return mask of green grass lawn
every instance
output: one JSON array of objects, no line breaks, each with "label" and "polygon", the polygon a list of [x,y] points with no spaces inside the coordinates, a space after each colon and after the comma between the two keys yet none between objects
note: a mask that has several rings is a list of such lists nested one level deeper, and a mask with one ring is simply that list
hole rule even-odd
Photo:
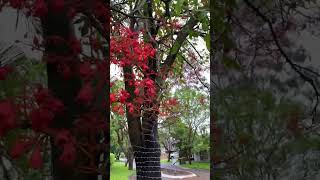
[{"label": "green grass lawn", "polygon": [[128,180],[128,177],[134,174],[136,172],[133,170],[128,170],[128,167],[125,167],[123,162],[116,161],[111,167],[111,171],[110,173],[111,179],[109,180]]},{"label": "green grass lawn", "polygon": [[162,164],[171,164],[171,162],[172,161],[168,162],[167,159],[161,159],[160,162]]},{"label": "green grass lawn", "polygon": [[183,167],[194,169],[201,169],[210,170],[210,163],[208,162],[192,162],[191,166],[187,161],[187,164],[180,165]]}]

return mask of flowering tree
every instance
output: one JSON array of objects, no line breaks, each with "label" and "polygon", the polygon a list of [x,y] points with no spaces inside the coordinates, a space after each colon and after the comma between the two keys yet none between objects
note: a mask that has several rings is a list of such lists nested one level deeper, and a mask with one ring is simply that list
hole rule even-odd
[{"label": "flowering tree", "polygon": [[[162,9],[168,4],[157,1],[144,1],[130,2],[114,1],[111,7],[112,13],[112,30],[110,46],[111,58],[111,63],[121,67],[125,86],[117,93],[110,93],[110,102],[112,107],[112,111],[121,115],[125,115],[127,120],[130,141],[134,152],[134,156],[136,161],[137,179],[161,179],[160,162],[160,146],[158,142],[158,118],[161,113],[161,101],[168,86],[169,79],[174,79],[186,72],[184,66],[185,62],[194,61],[188,64],[192,67],[198,59],[192,52],[192,46],[188,42],[188,37],[197,36],[205,38],[207,33],[208,27],[201,28],[198,24],[204,24],[208,23],[207,11],[208,5],[207,1],[203,1],[198,7],[198,1],[192,1],[190,6],[187,2],[175,1],[171,1],[172,16],[167,17],[169,11],[163,12]],[[201,66],[191,70],[197,74]]]},{"label": "flowering tree", "polygon": [[[109,97],[113,112],[127,116],[130,140],[136,157],[138,179],[160,179],[159,145],[157,139],[157,121],[159,112],[161,93],[165,91],[167,85],[166,80],[184,72],[181,61],[188,63],[192,72],[187,74],[196,74],[198,79],[201,68],[194,66],[197,62],[194,47],[191,43],[186,46],[187,37],[196,36],[203,37],[207,42],[208,19],[207,14],[208,2],[190,1],[191,6],[185,2],[173,2],[172,6],[175,10],[164,15],[161,10],[164,6],[168,7],[168,3],[163,4],[159,1],[142,1],[121,3],[113,2],[112,7],[114,15],[110,24],[110,11],[108,2],[97,0],[92,1],[60,0],[0,0],[0,9],[9,7],[21,12],[35,24],[37,30],[32,39],[32,48],[43,53],[42,63],[46,64],[47,76],[47,84],[27,83],[23,94],[12,97],[1,97],[0,104],[0,137],[5,139],[9,132],[15,129],[25,129],[28,133],[22,133],[9,150],[12,158],[18,158],[27,154],[30,167],[40,170],[43,166],[43,157],[46,145],[51,144],[53,179],[57,180],[72,179],[95,179],[98,175],[102,175],[104,179],[108,176],[109,170],[108,158],[109,154],[107,146],[109,142],[108,129],[109,107],[108,103]],[[111,63],[116,64],[122,67],[125,86],[120,92],[106,96],[109,91],[109,56]],[[5,80],[14,67],[0,67],[0,80]],[[121,6],[131,9],[129,13],[120,10]],[[109,42],[109,33],[112,29],[111,40]],[[79,34],[74,28],[79,27]]]},{"label": "flowering tree", "polygon": [[[9,7],[16,9],[34,22],[39,30],[33,37],[32,48],[43,52],[42,62],[46,64],[48,85],[31,83],[25,84],[25,90],[23,94],[12,97],[0,97],[0,137],[4,139],[10,130],[17,129],[26,129],[28,133],[22,133],[10,149],[11,158],[18,158],[28,153],[29,165],[35,169],[41,169],[43,165],[43,156],[47,145],[51,144],[52,158],[53,179],[57,180],[70,179],[95,179],[99,174],[104,177],[108,176],[108,130],[108,110],[106,92],[108,92],[109,56],[108,50],[109,15],[109,6],[107,2],[97,0],[93,1],[37,0],[2,0],[0,4],[0,9]],[[14,67],[0,67],[0,81],[5,80]],[[81,36],[76,36],[73,24],[80,24]],[[91,49],[87,53],[85,49]]]}]

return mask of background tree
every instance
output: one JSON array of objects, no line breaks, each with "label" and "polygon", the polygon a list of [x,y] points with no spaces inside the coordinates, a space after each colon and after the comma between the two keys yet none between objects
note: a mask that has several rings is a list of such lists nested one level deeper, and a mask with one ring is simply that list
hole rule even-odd
[{"label": "background tree", "polygon": [[[27,16],[36,30],[32,36],[31,43],[27,43],[35,50],[40,50],[43,54],[42,63],[46,66],[47,84],[31,83],[23,87],[28,91],[13,97],[6,96],[1,99],[0,128],[1,138],[18,128],[24,128],[29,132],[17,138],[10,149],[10,155],[15,158],[23,158],[25,154],[31,168],[43,170],[43,161],[52,162],[52,175],[54,180],[67,179],[94,179],[100,176],[108,176],[109,171],[108,159],[109,155],[107,146],[108,142],[108,108],[106,101],[105,94],[108,84],[109,64],[106,60],[109,56],[108,52],[109,34],[109,6],[107,2],[98,1],[71,1],[31,0],[29,1],[0,1],[0,9],[7,8],[13,8]],[[10,71],[5,67],[1,67],[1,81],[5,80]],[[74,28],[76,23],[85,24],[80,27],[81,32],[78,38]],[[51,161],[46,158],[46,148],[50,144]],[[81,51],[89,46],[90,52]],[[23,40],[16,43],[25,43]]]},{"label": "background tree", "polygon": [[207,102],[207,95],[188,88],[183,88],[181,89],[177,89],[174,94],[174,97],[179,100],[179,108],[181,121],[185,124],[187,129],[186,137],[184,144],[184,149],[186,152],[186,157],[191,165],[191,158],[194,151],[193,150],[194,144],[198,142],[195,140],[201,129],[205,127],[208,127],[209,123],[209,105]]},{"label": "background tree", "polygon": [[[257,1],[253,2],[245,0],[243,1],[214,1],[212,25],[215,36],[211,41],[216,46],[212,49],[211,66],[215,68],[211,72],[211,88],[216,94],[211,98],[218,103],[212,104],[212,130],[212,147],[216,150],[212,151],[212,168],[215,178],[248,179],[262,179],[295,178],[299,179],[316,177],[314,169],[317,167],[306,163],[306,159],[314,154],[313,158],[317,159],[317,151],[310,143],[310,137],[314,137],[318,128],[317,122],[318,114],[318,70],[313,64],[312,57],[308,55],[299,41],[300,36],[316,27],[319,7],[315,1]],[[299,151],[298,146],[291,146],[292,144],[299,145],[304,152]],[[226,147],[225,144],[233,144],[235,147]],[[256,130],[261,128],[261,134],[257,134]],[[255,127],[250,130],[245,130],[251,126]],[[274,168],[278,166],[279,170]],[[310,61],[306,61],[309,57]]]}]

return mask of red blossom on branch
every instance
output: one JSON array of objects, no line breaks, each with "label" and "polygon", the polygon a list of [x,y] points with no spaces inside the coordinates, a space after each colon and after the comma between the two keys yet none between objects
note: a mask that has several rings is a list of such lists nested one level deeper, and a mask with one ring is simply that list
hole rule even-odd
[{"label": "red blossom on branch", "polygon": [[81,103],[88,105],[90,104],[94,97],[93,92],[93,90],[90,83],[88,83],[84,85],[79,92],[79,94],[77,96],[77,100]]},{"label": "red blossom on branch", "polygon": [[30,158],[30,166],[34,169],[40,169],[43,165],[43,161],[41,153],[41,147],[40,145],[36,145],[36,146],[33,151]]},{"label": "red blossom on branch", "polygon": [[12,72],[12,68],[8,67],[0,67],[0,81],[3,80],[5,80],[10,72]]},{"label": "red blossom on branch", "polygon": [[16,113],[15,108],[12,102],[8,100],[4,100],[6,101],[0,101],[0,137],[1,137],[7,133],[10,130],[16,127]]},{"label": "red blossom on branch", "polygon": [[28,141],[23,141],[19,139],[15,141],[10,150],[10,153],[9,153],[12,158],[17,158],[19,157],[24,153],[30,148],[32,144]]},{"label": "red blossom on branch", "polygon": [[76,157],[76,151],[75,146],[70,143],[68,143],[63,145],[63,152],[59,158],[59,161],[64,165],[71,165],[74,161]]},{"label": "red blossom on branch", "polygon": [[37,131],[45,130],[49,127],[52,122],[54,118],[54,114],[50,111],[47,109],[41,108],[39,109],[35,109],[30,113],[30,117],[32,125],[32,128]]},{"label": "red blossom on branch", "polygon": [[48,11],[48,8],[46,2],[43,0],[37,0],[34,2],[33,9],[33,15],[37,17],[42,17],[46,15],[47,15]]},{"label": "red blossom on branch", "polygon": [[116,103],[116,95],[114,93],[110,93],[110,104],[114,103],[115,101]]}]

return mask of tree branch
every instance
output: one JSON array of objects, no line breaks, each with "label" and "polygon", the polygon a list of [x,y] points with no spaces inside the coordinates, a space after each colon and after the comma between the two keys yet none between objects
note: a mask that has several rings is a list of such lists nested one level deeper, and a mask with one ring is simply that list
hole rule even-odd
[{"label": "tree branch", "polygon": [[319,100],[320,94],[317,88],[314,80],[307,76],[298,69],[302,67],[292,62],[292,61],[284,51],[281,46],[273,27],[272,22],[256,7],[248,0],[244,0],[244,1],[248,7],[252,9],[256,14],[258,16],[264,21],[267,23],[272,35],[274,42],[281,54],[289,65],[290,65],[292,69],[298,73],[300,77],[311,85],[315,92],[316,96],[316,103],[313,109],[313,114],[312,123],[314,120],[315,116],[317,112],[317,107],[319,103]]},{"label": "tree branch", "polygon": [[169,54],[165,60],[161,65],[161,71],[165,76],[169,71],[170,67],[172,66],[181,47],[183,43],[186,39],[189,34],[190,30],[192,30],[194,26],[198,23],[197,19],[195,17],[191,16],[189,20],[186,24],[178,34],[176,40],[173,44],[172,48],[170,50]]}]

